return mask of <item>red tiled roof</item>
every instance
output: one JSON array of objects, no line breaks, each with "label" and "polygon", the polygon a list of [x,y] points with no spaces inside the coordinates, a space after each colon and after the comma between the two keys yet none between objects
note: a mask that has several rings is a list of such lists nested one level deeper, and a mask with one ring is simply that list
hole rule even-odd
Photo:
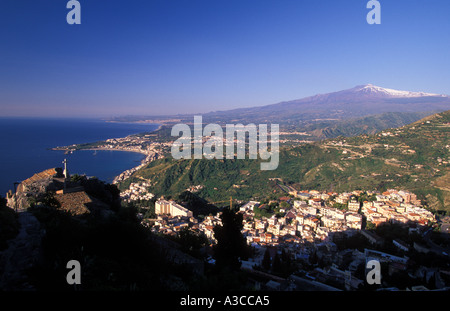
[{"label": "red tiled roof", "polygon": [[22,191],[24,186],[29,185],[37,181],[48,178],[54,177],[58,175],[56,168],[52,168],[35,174],[31,177],[21,182],[18,189],[20,191]]},{"label": "red tiled roof", "polygon": [[86,205],[93,202],[87,193],[83,191],[78,191],[80,192],[76,192],[61,194],[55,194],[55,199],[59,202],[61,206],[60,208],[73,214],[74,215],[79,215],[91,213],[90,212]]},{"label": "red tiled roof", "polygon": [[288,218],[295,218],[296,217],[294,213],[290,212],[288,212],[285,217]]}]

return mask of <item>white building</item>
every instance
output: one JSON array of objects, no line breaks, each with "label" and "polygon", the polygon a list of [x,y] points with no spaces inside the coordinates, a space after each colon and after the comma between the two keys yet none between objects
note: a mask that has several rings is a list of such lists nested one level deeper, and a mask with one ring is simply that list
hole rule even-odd
[{"label": "white building", "polygon": [[356,212],[358,211],[360,207],[360,203],[356,200],[351,200],[348,204],[348,208],[350,211],[354,211]]},{"label": "white building", "polygon": [[173,201],[169,201],[160,199],[161,200],[156,201],[155,206],[155,212],[157,215],[160,214],[165,214],[173,216],[180,216],[193,217],[193,213],[189,210]]},{"label": "white building", "polygon": [[244,212],[247,211],[253,211],[255,206],[256,207],[260,205],[258,204],[261,202],[254,201],[250,201],[244,205],[240,207],[240,211]]}]

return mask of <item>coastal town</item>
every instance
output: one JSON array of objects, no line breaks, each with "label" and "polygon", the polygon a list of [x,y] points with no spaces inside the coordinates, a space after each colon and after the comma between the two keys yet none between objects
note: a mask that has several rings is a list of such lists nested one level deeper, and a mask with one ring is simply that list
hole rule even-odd
[{"label": "coastal town", "polygon": [[129,178],[134,173],[145,166],[149,163],[157,159],[163,158],[165,153],[170,149],[171,143],[156,140],[155,137],[158,134],[150,133],[145,133],[137,135],[132,135],[121,138],[111,138],[101,142],[82,144],[75,144],[68,146],[61,146],[53,148],[52,150],[63,151],[67,154],[75,152],[78,150],[95,150],[118,151],[133,152],[142,154],[145,156],[139,165],[130,169],[126,170],[114,178],[112,182],[113,184],[117,184]]},{"label": "coastal town", "polygon": [[[366,274],[366,264],[372,260],[380,261],[383,271],[383,284],[377,289],[388,290],[408,289],[413,290],[436,290],[449,289],[450,283],[449,255],[450,245],[447,233],[450,226],[450,217],[445,217],[429,204],[431,200],[422,201],[418,199],[417,188],[412,191],[404,184],[394,181],[403,177],[403,171],[387,171],[383,175],[377,171],[357,175],[364,181],[371,178],[379,178],[391,183],[382,191],[360,190],[341,192],[334,191],[302,190],[296,182],[285,183],[281,177],[268,177],[271,189],[262,187],[260,192],[252,198],[247,194],[245,201],[230,198],[230,207],[242,216],[242,236],[253,252],[249,259],[241,259],[241,268],[253,275],[263,276],[269,281],[254,288],[285,290],[356,290],[367,289]],[[143,153],[146,157],[139,166],[125,171],[114,179],[113,184],[119,185],[121,202],[128,206],[138,207],[137,215],[141,225],[147,228],[157,236],[173,241],[187,232],[207,241],[197,262],[199,266],[215,264],[213,248],[218,242],[215,236],[215,228],[222,225],[221,212],[225,204],[217,205],[219,212],[194,213],[187,204],[175,196],[181,190],[193,194],[219,188],[200,179],[187,183],[179,183],[180,187],[175,191],[160,191],[161,181],[155,175],[141,173],[150,162],[166,157],[170,152],[173,138],[165,134],[146,133],[94,143],[55,148],[69,153],[79,150],[113,150]],[[336,154],[329,166],[344,173],[351,161],[364,159],[369,156],[375,158],[388,150],[396,150],[396,155],[382,160],[394,169],[421,169],[425,166],[419,162],[411,164],[402,156],[415,154],[417,148],[410,144],[398,144],[384,140],[406,134],[405,130],[388,130],[377,134],[373,141],[365,137],[363,143],[346,138],[331,139],[318,146],[326,152]],[[434,175],[449,163],[445,157],[437,157],[431,162],[440,168],[433,170]],[[414,182],[421,182],[421,171],[410,175]],[[290,148],[295,156],[305,158],[306,148],[302,153]],[[244,179],[231,187],[249,187]],[[369,188],[369,183],[362,184],[357,189]],[[423,122],[424,126],[432,123]]]},{"label": "coastal town", "polygon": [[[416,194],[405,189],[388,189],[384,191],[357,190],[346,192],[299,190],[285,184],[281,178],[269,178],[278,193],[267,190],[267,197],[259,197],[244,201],[230,198],[230,207],[242,217],[241,234],[253,255],[240,260],[240,268],[257,280],[251,287],[256,289],[271,290],[360,290],[371,289],[366,281],[367,263],[373,260],[382,263],[383,281],[376,290],[450,290],[449,246],[447,234],[450,227],[450,217],[438,215],[421,202]],[[204,266],[215,265],[213,247],[218,244],[215,234],[215,227],[223,225],[221,216],[225,203],[218,205],[216,211],[196,215],[183,200],[157,195],[152,180],[137,176],[120,187],[120,200],[122,205],[137,207],[138,225],[146,228],[159,238],[158,243],[165,246],[187,232],[205,241],[199,256],[195,257],[171,247],[170,252],[173,260],[183,263],[188,260],[196,270],[203,272]],[[64,169],[57,172],[53,169],[35,175],[20,184],[17,190],[26,199],[24,189],[47,188],[58,184],[61,189],[57,191],[54,197],[64,209],[79,216],[89,214],[95,204],[99,210],[104,210],[104,205],[88,195],[83,187],[72,187],[70,183],[76,183],[78,178],[94,183],[89,177],[69,176],[66,161]],[[151,144],[139,148],[131,146],[132,139],[114,139],[98,145],[97,149],[124,150],[145,153],[149,162],[160,157],[167,145]],[[193,195],[205,188],[204,184],[189,185],[184,191]],[[7,196],[9,207],[16,207],[20,200],[12,192]],[[117,184],[130,178],[131,169],[115,180]]]},{"label": "coastal town", "polygon": [[[246,261],[242,261],[242,268],[254,272],[262,266],[266,252],[271,252],[272,257],[285,252],[293,261],[309,265],[310,269],[299,269],[287,278],[291,281],[286,283],[280,278],[275,278],[270,281],[272,288],[286,290],[293,282],[323,290],[357,290],[364,286],[365,282],[361,271],[363,266],[371,259],[379,260],[388,266],[390,276],[409,271],[412,261],[407,255],[409,251],[448,257],[448,251],[436,245],[426,238],[437,222],[435,215],[422,206],[416,195],[410,191],[390,189],[384,192],[358,191],[340,193],[320,192],[315,190],[294,192],[267,202],[251,201],[245,202],[237,209],[237,213],[242,214],[242,234],[248,243],[254,250],[254,257]],[[130,189],[123,192],[123,196],[130,200],[143,200],[152,197],[155,201],[155,218],[141,218],[141,224],[157,234],[176,237],[183,229],[206,237],[212,247],[217,241],[214,236],[214,227],[222,225],[220,213],[207,215],[200,219],[193,216],[192,212],[175,201],[162,198],[156,199],[149,191],[149,184],[131,184]],[[412,273],[411,277],[429,280],[433,276],[432,288],[443,288],[448,286],[449,270],[423,266]],[[385,224],[393,224],[405,229],[408,236],[426,237],[422,241],[413,242],[395,238],[390,241],[376,234],[374,229]],[[364,239],[364,246],[361,250],[339,246],[343,240],[358,239]],[[426,286],[422,284],[411,288],[411,290],[427,290]],[[208,257],[208,263],[214,263],[214,258]],[[371,199],[362,201],[358,199],[363,196]],[[388,243],[392,248],[386,247]]]}]

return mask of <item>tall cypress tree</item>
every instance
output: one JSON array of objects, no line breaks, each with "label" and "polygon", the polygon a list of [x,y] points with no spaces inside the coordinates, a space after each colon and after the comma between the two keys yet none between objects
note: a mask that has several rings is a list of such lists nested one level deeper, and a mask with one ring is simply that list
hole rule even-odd
[{"label": "tall cypress tree", "polygon": [[249,254],[249,248],[242,234],[243,223],[242,222],[243,218],[242,214],[238,214],[229,209],[225,209],[221,214],[222,225],[215,226],[214,231],[214,235],[217,240],[217,243],[214,248],[214,254],[216,261],[216,267],[228,267],[234,270],[238,270],[241,264],[238,258],[247,258]]},{"label": "tall cypress tree", "polygon": [[282,273],[282,266],[280,257],[278,253],[278,251],[274,257],[272,264],[272,272],[276,274],[278,274]]},{"label": "tall cypress tree", "polygon": [[268,271],[270,270],[271,264],[271,258],[269,248],[266,248],[262,262],[262,268]]}]

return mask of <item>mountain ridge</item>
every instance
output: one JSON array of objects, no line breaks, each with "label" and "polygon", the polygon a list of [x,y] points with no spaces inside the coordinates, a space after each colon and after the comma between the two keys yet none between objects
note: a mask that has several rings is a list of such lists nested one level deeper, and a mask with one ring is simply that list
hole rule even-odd
[{"label": "mountain ridge", "polygon": [[[316,140],[335,137],[340,135],[349,136],[361,134],[372,134],[377,131],[392,127],[402,126],[432,114],[450,109],[450,96],[446,95],[421,92],[404,91],[381,87],[371,84],[363,84],[349,89],[310,96],[304,98],[276,103],[269,105],[210,112],[196,115],[202,115],[203,123],[228,124],[279,124],[281,132],[305,132],[307,137],[298,137],[299,141],[305,139]],[[114,121],[157,122],[170,126],[179,123],[192,124],[194,114],[155,117],[147,116],[140,116],[117,117]]]},{"label": "mountain ridge", "polygon": [[[278,108],[284,106],[288,107],[295,106],[299,104],[313,104],[321,100],[323,104],[338,100],[341,101],[361,102],[361,100],[367,100],[372,101],[381,99],[385,100],[390,99],[390,100],[401,99],[403,104],[409,101],[414,104],[421,100],[426,102],[429,101],[433,104],[433,102],[438,104],[438,108],[430,107],[423,107],[418,111],[431,111],[439,109],[443,111],[447,110],[450,105],[450,96],[443,94],[437,94],[422,92],[396,90],[377,86],[369,83],[355,86],[354,88],[308,96],[298,99],[283,101],[276,103],[266,105],[213,111],[198,114],[208,118],[217,115],[221,116],[235,112],[248,114],[252,111],[259,111],[270,110],[274,107]],[[189,118],[194,114],[185,113],[183,114],[172,115],[168,114],[159,116],[141,116],[135,115],[121,116],[112,118],[113,121],[143,121],[150,119],[155,121],[159,119],[163,120],[172,118],[176,120],[181,120]],[[367,116],[373,112],[362,114]]]},{"label": "mountain ridge", "polygon": [[[239,108],[230,110],[211,112],[203,115],[209,115],[217,113],[232,113],[233,111],[246,112],[250,110],[260,111],[283,107],[285,108],[298,108],[299,105],[313,105],[313,108],[322,105],[338,104],[340,106],[344,103],[360,103],[363,101],[379,101],[401,99],[405,100],[412,99],[413,103],[420,99],[433,102],[434,101],[443,100],[446,104],[450,105],[450,97],[446,95],[421,92],[400,91],[381,87],[370,84],[360,85],[349,89],[338,91],[314,95],[295,100],[283,101],[278,103],[248,108]],[[384,110],[381,112],[389,112]],[[367,115],[367,113],[362,115]]]}]

